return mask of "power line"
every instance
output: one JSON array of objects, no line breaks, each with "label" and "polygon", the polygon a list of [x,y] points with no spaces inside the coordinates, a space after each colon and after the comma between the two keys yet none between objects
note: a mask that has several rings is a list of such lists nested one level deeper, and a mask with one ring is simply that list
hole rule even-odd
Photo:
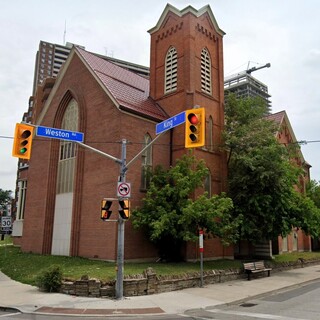
[{"label": "power line", "polygon": [[[108,141],[86,141],[86,143],[95,144],[118,144],[122,142],[118,141],[120,142]],[[295,144],[304,145],[312,143],[319,143],[320,141],[320,140],[300,140],[293,143]],[[9,136],[0,135],[0,139],[9,139],[13,140],[14,138],[15,137]],[[129,144],[142,145],[145,143],[143,142],[135,142],[129,141]],[[42,139],[38,137],[37,140],[50,142],[50,140],[48,139]],[[166,144],[154,144],[157,145],[168,145]]]},{"label": "power line", "polygon": [[297,143],[303,145],[311,143],[316,143],[320,142],[320,140],[308,140],[310,141],[304,140],[300,140],[302,141],[297,141]]}]

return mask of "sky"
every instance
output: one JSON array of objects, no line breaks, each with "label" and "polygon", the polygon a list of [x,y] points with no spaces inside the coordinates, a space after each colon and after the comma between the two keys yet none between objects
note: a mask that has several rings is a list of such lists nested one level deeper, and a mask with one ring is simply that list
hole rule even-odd
[{"label": "sky", "polygon": [[0,0],[0,120],[0,188],[4,190],[15,190],[17,159],[11,156],[14,128],[16,123],[22,120],[23,113],[27,111],[29,98],[32,92],[35,57],[41,40],[58,44],[69,42],[84,46],[86,50],[143,65],[149,66],[150,46],[150,36],[147,31],[155,26],[168,2],[180,10],[191,4],[197,10],[209,4],[220,28],[226,33],[224,37],[224,72],[226,77],[255,66],[256,68],[270,62],[271,66],[252,73],[255,78],[267,85],[272,104],[272,112],[286,111],[297,140],[309,142],[300,147],[306,161],[311,164],[311,179],[320,181],[320,88],[320,18],[320,0],[216,0],[207,1],[161,0],[123,0],[119,1],[99,0],[27,0]]}]

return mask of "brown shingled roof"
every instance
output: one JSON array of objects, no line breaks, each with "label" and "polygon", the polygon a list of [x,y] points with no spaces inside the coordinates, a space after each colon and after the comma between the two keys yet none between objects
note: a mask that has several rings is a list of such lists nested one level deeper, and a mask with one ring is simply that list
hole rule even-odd
[{"label": "brown shingled roof", "polygon": [[266,119],[276,121],[274,122],[278,123],[280,126],[283,121],[286,114],[285,111],[281,111],[273,114],[270,114],[266,116]]},{"label": "brown shingled roof", "polygon": [[162,121],[168,118],[168,116],[160,106],[149,97],[149,80],[133,72],[123,68],[94,54],[77,47],[76,52],[80,55],[87,65],[93,72],[100,82],[118,105],[119,108],[138,115],[157,121]]}]

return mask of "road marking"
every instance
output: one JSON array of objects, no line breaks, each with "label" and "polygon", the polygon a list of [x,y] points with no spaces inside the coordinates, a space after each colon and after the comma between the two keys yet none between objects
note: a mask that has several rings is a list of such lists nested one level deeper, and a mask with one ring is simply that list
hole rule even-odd
[{"label": "road marking", "polygon": [[[291,317],[286,317],[268,314],[252,313],[245,312],[227,311],[217,309],[213,309],[211,310],[206,310],[206,311],[214,313],[218,313],[225,314],[242,316],[259,318],[262,319],[281,320],[293,320],[293,318]],[[294,318],[294,320],[304,320],[306,319]]]},{"label": "road marking", "polygon": [[18,312],[9,314],[0,315],[0,319],[2,317],[8,317],[13,316],[19,314],[21,314],[21,312]]}]

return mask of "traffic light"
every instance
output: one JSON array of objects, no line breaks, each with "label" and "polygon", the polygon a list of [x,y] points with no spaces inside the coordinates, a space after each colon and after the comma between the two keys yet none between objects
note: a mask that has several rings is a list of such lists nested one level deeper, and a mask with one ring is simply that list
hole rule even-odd
[{"label": "traffic light", "polygon": [[112,211],[111,212],[110,208],[112,205],[112,201],[104,199],[101,203],[101,219],[104,221],[109,219],[111,215]]},{"label": "traffic light", "polygon": [[14,139],[13,145],[12,156],[17,157],[23,159],[27,159],[29,160],[31,156],[31,151],[33,135],[34,127],[26,124],[23,124],[17,123],[15,128]]},{"label": "traffic light", "polygon": [[119,210],[119,214],[121,218],[125,220],[129,219],[130,215],[130,202],[127,198],[126,200],[119,200],[119,206],[120,206]]},{"label": "traffic light", "polygon": [[185,148],[189,148],[200,147],[205,145],[205,109],[203,108],[197,108],[199,109],[195,109],[187,110],[186,113],[185,138]]}]

